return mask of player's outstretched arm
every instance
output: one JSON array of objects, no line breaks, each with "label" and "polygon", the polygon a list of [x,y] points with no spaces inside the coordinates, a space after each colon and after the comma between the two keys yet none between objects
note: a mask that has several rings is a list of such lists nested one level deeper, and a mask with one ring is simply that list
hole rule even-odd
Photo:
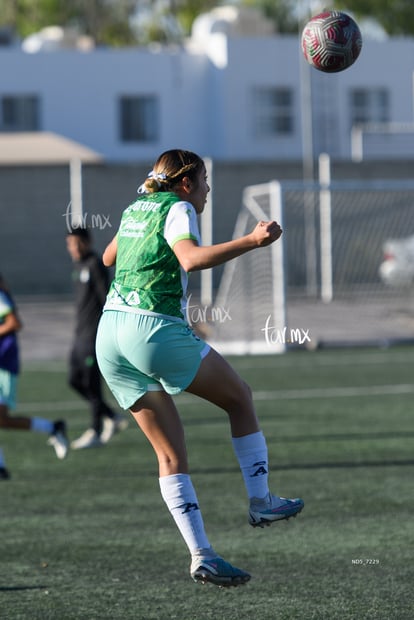
[{"label": "player's outstretched arm", "polygon": [[199,246],[195,241],[188,239],[178,241],[174,246],[173,249],[181,265],[186,272],[196,271],[213,267],[233,259],[251,250],[269,245],[281,237],[282,231],[281,227],[275,221],[263,222],[258,223],[252,232],[244,236],[234,240],[210,246]]},{"label": "player's outstretched arm", "polygon": [[102,258],[103,264],[107,267],[113,266],[116,262],[117,248],[117,235],[112,240],[107,246],[103,253]]}]

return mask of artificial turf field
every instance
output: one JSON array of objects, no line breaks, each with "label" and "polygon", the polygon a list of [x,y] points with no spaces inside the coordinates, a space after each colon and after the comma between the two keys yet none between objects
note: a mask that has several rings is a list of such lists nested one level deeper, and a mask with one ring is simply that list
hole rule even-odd
[{"label": "artificial turf field", "polygon": [[[0,440],[13,478],[0,482],[1,541],[0,546],[0,619],[5,620],[171,620],[312,620],[406,620],[414,618],[414,379],[414,350],[408,347],[391,349],[300,351],[275,356],[235,358],[231,360],[253,390],[262,427],[268,439],[271,489],[277,494],[305,499],[305,509],[298,517],[262,530],[251,528],[247,522],[247,502],[240,473],[232,451],[225,413],[206,403],[186,395],[177,398],[185,426],[192,475],[211,543],[226,559],[252,573],[251,583],[239,588],[224,589],[196,584],[190,580],[188,552],[160,496],[155,458],[146,440],[133,424],[103,448],[70,453],[66,461],[58,461],[42,435],[0,431]],[[26,365],[20,380],[18,412],[67,419],[71,440],[81,434],[90,419],[84,405],[67,387],[64,363]]]}]

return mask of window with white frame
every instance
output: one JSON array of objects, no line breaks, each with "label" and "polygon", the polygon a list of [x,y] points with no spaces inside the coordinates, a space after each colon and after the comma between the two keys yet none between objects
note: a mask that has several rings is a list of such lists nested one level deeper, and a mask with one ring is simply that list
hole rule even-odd
[{"label": "window with white frame", "polygon": [[351,126],[366,123],[381,123],[390,121],[390,95],[388,89],[384,88],[356,88],[351,90],[350,96],[351,100],[350,112],[351,114]]},{"label": "window with white frame", "polygon": [[40,98],[35,95],[20,95],[4,94],[0,96],[0,132],[7,132],[39,131],[40,127]]},{"label": "window with white frame", "polygon": [[157,96],[153,95],[136,95],[132,96],[121,96],[119,110],[120,118],[120,137],[123,142],[156,142],[159,138],[159,104]]},{"label": "window with white frame", "polygon": [[294,133],[294,112],[293,108],[294,100],[293,90],[289,87],[262,86],[253,88],[253,129],[255,138],[264,138],[286,136]]}]

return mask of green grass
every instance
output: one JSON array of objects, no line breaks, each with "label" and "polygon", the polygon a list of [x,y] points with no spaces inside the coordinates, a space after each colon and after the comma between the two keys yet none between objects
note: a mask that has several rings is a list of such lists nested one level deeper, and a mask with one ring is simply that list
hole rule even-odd
[{"label": "green grass", "polygon": [[[13,479],[0,483],[1,542],[0,547],[0,617],[5,620],[219,620],[375,620],[407,620],[413,618],[414,466],[414,350],[407,349],[295,352],[280,356],[235,358],[231,360],[256,393],[258,413],[268,440],[272,490],[282,495],[304,497],[305,509],[298,518],[258,531],[248,526],[245,491],[232,449],[225,415],[213,406],[185,395],[177,399],[185,425],[192,475],[212,545],[227,559],[252,573],[253,579],[247,586],[228,590],[193,584],[188,575],[190,557],[160,496],[155,458],[145,438],[133,424],[104,448],[70,454],[67,460],[59,463],[41,435],[2,431],[0,439]],[[52,418],[66,417],[72,439],[88,425],[87,410],[65,384],[65,366],[57,364],[26,366],[19,385],[19,411]]]}]

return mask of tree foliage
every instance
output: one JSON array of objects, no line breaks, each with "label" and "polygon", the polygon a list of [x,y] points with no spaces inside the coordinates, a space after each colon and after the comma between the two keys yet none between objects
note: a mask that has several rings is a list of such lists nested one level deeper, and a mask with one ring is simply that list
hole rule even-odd
[{"label": "tree foliage", "polygon": [[91,35],[97,44],[120,45],[127,45],[133,42],[133,33],[130,27],[129,19],[136,7],[136,0],[118,0],[111,2],[107,0],[38,0],[0,0],[0,24],[12,28],[20,37],[24,37],[48,26],[57,25],[64,27],[76,27],[82,34]]},{"label": "tree foliage", "polygon": [[186,35],[190,34],[192,24],[196,17],[211,10],[220,4],[217,0],[178,0],[176,7],[176,17]]},{"label": "tree foliage", "polygon": [[414,35],[414,4],[413,0],[335,0],[334,4],[336,8],[346,11],[351,11],[356,18],[367,17],[375,19],[384,29],[390,35]]},{"label": "tree foliage", "polygon": [[261,10],[265,16],[271,20],[275,25],[275,31],[281,33],[292,33],[297,34],[299,29],[299,17],[295,11],[297,3],[293,0],[243,0],[241,2],[244,6],[255,7]]},{"label": "tree foliage", "polygon": [[[89,35],[100,45],[124,46],[155,41],[166,43],[177,38],[177,32],[184,36],[190,34],[193,21],[198,16],[225,2],[218,0],[13,0],[0,0],[0,26],[8,26],[22,38],[47,26],[54,25],[77,28],[81,34]],[[366,17],[375,18],[389,35],[414,35],[414,0],[333,0],[333,6],[339,9],[351,12],[358,18]],[[265,15],[274,22],[276,31],[282,33],[297,33],[305,16],[298,14],[298,0],[238,0],[242,5],[260,8]],[[142,10],[152,17],[145,22],[146,32],[139,32],[131,17],[140,13]],[[171,25],[175,20],[177,27],[174,34]]]},{"label": "tree foliage", "polygon": [[[220,4],[225,4],[227,0],[160,0],[70,0],[0,0],[0,25],[9,26],[22,38],[52,24],[64,27],[76,27],[80,33],[92,36],[97,44],[116,45],[145,44],[155,40],[165,43],[176,38],[176,33],[180,31],[182,37],[190,34],[193,21],[199,15],[207,12]],[[295,14],[296,0],[239,0],[241,4],[261,9],[265,15],[274,21],[278,32],[298,32],[298,26]],[[175,20],[177,26],[174,35],[171,26]],[[144,16],[142,20],[136,19],[140,15]],[[142,24],[137,29],[137,23]]]}]

